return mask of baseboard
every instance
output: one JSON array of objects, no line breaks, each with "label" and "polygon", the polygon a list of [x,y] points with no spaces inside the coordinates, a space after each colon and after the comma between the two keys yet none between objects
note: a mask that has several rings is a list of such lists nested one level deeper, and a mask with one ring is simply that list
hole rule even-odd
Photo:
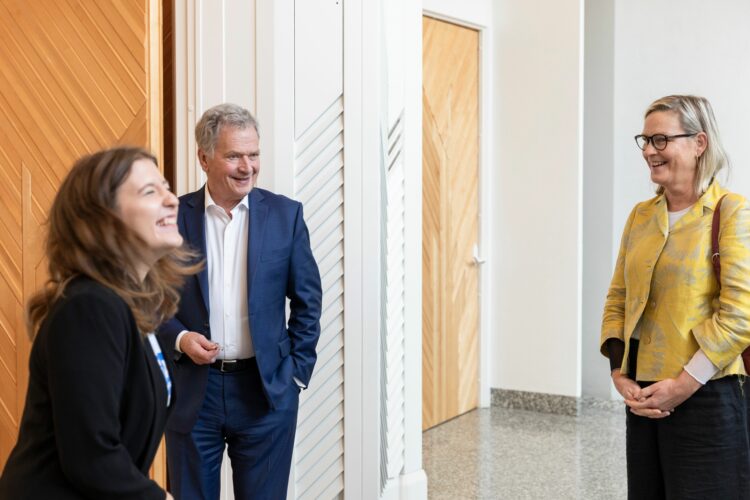
[{"label": "baseboard", "polygon": [[400,500],[400,478],[390,478],[387,482],[382,491],[380,495],[379,500]]},{"label": "baseboard", "polygon": [[423,469],[419,469],[419,470],[401,475],[400,488],[400,500],[427,500],[427,476]]},{"label": "baseboard", "polygon": [[619,401],[608,401],[585,397],[577,397],[540,393],[492,388],[491,393],[491,403],[493,407],[524,410],[572,416],[578,416],[583,409],[598,409],[616,411],[621,410],[623,403]]}]

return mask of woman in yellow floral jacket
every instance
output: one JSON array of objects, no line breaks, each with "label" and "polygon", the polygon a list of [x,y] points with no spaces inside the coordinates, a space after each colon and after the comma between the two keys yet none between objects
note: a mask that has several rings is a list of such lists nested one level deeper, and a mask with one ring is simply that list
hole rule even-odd
[{"label": "woman in yellow floral jacket", "polygon": [[[629,499],[750,498],[750,430],[746,393],[750,390],[740,355],[750,344],[750,206],[744,197],[726,191],[713,178],[727,163],[710,104],[705,98],[690,96],[667,96],[652,103],[645,114],[643,133],[635,138],[650,171],[651,180],[658,185],[656,197],[636,205],[626,222],[616,267],[605,303],[601,339],[601,352],[610,358],[612,380],[627,404],[627,454]],[[711,230],[713,211],[723,195],[720,214],[721,287],[716,280],[711,261]]]}]

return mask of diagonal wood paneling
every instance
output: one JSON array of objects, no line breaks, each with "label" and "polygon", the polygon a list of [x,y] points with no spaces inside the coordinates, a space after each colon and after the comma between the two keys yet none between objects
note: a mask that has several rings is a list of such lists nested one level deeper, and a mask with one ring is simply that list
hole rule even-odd
[{"label": "diagonal wood paneling", "polygon": [[318,359],[309,389],[303,392],[301,398],[296,439],[294,477],[297,498],[334,498],[343,494],[344,454],[344,331],[343,327],[344,257],[344,243],[343,96],[341,95],[323,109],[316,119],[295,142],[295,198],[303,203],[313,251],[320,269],[323,292],[323,309],[321,321],[321,335],[317,349]]},{"label": "diagonal wood paneling", "polygon": [[23,322],[23,304],[45,279],[46,264],[43,259],[43,224],[58,185],[75,159],[86,153],[122,142],[149,147],[159,153],[159,144],[149,142],[150,127],[159,125],[160,117],[152,111],[154,103],[160,103],[161,93],[148,90],[160,71],[160,61],[151,55],[151,43],[161,43],[154,35],[159,30],[160,6],[158,0],[134,0],[126,2],[95,2],[83,0],[0,0],[0,381],[0,470],[15,442],[27,386],[27,365],[30,346]]},{"label": "diagonal wood paneling", "polygon": [[473,247],[478,241],[478,32],[424,16],[423,21],[423,428],[428,428],[476,407],[478,398],[478,333],[479,321],[477,268],[473,264]]}]

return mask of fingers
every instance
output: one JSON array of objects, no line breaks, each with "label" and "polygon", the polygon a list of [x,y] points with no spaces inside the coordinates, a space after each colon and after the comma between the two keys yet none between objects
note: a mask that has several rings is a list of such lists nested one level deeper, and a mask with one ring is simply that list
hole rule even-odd
[{"label": "fingers", "polygon": [[632,408],[631,406],[630,411],[634,414],[640,416],[649,418],[656,419],[664,418],[670,416],[672,412],[668,411],[664,411],[657,409],[646,408],[640,409]]},{"label": "fingers", "polygon": [[626,399],[632,399],[630,400],[640,401],[644,399],[641,388],[637,384],[633,384],[632,386],[626,389]]},{"label": "fingers", "polygon": [[653,384],[646,387],[641,390],[640,395],[643,398],[648,398],[652,396],[659,388],[657,385],[658,383],[654,384]]},{"label": "fingers", "polygon": [[219,346],[218,344],[209,340],[203,335],[196,332],[189,332],[183,339],[181,343],[182,350],[197,364],[208,364],[213,362],[218,354]]},{"label": "fingers", "polygon": [[[625,402],[632,410],[639,411],[645,411],[649,412],[658,411],[670,414],[674,412],[674,408],[681,402],[673,399],[666,399],[661,397],[657,394],[656,396],[652,396],[648,398],[641,398],[637,400],[631,399],[626,399]],[[648,415],[641,415],[644,416],[651,416],[650,414]]]},{"label": "fingers", "polygon": [[627,379],[617,381],[615,385],[619,393],[622,395],[624,399],[639,400],[641,397],[641,389],[639,385],[633,381],[628,379]]},{"label": "fingers", "polygon": [[201,347],[202,347],[206,350],[210,351],[214,351],[218,349],[218,344],[208,339],[204,336],[199,334],[199,338],[197,340]]},{"label": "fingers", "polygon": [[663,411],[664,406],[661,403],[661,401],[657,401],[655,397],[647,398],[642,398],[637,399],[625,399],[626,405],[633,409],[640,410],[658,410]]}]

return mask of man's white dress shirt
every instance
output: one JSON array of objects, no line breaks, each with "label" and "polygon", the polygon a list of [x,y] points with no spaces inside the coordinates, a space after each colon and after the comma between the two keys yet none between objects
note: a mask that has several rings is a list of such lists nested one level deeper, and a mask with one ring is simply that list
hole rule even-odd
[{"label": "man's white dress shirt", "polygon": [[[219,344],[220,348],[217,359],[235,360],[253,357],[254,353],[250,331],[248,311],[247,277],[248,229],[249,206],[247,194],[230,212],[231,217],[213,201],[206,184],[205,193],[205,217],[206,263],[208,273],[211,340]],[[186,331],[180,333],[175,341],[179,351],[180,340]]]}]

